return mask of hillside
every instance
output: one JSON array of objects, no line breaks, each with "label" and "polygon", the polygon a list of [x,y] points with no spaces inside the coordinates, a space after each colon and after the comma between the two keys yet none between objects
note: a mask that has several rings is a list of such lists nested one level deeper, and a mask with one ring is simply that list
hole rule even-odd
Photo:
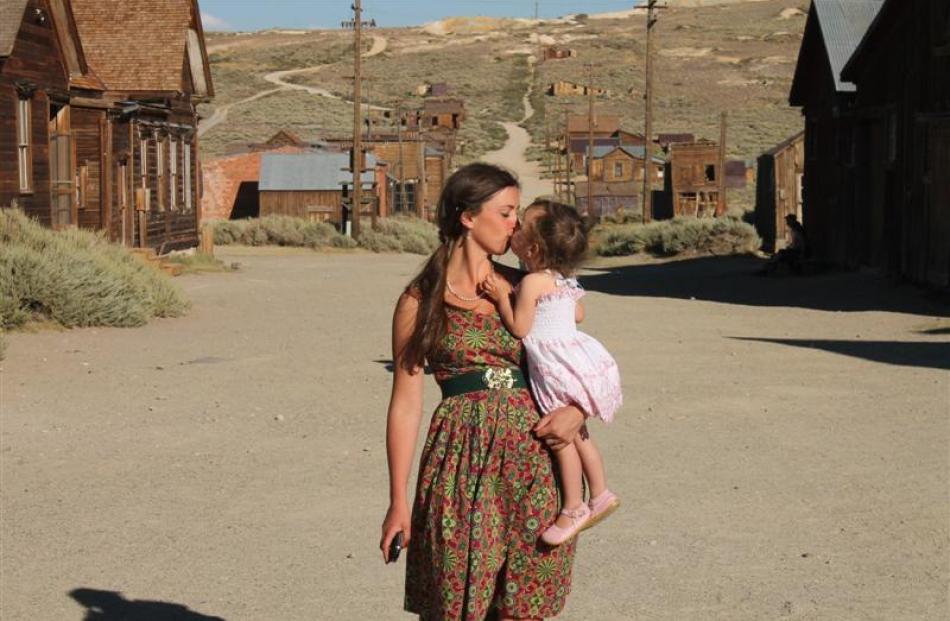
[{"label": "hillside", "polygon": [[[372,55],[364,59],[366,99],[375,106],[418,105],[417,86],[425,82],[447,82],[466,103],[468,115],[461,137],[467,144],[462,161],[476,158],[504,142],[505,134],[496,122],[521,120],[521,99],[530,83],[536,114],[527,126],[537,144],[542,141],[545,119],[553,129],[559,102],[586,114],[586,98],[554,98],[543,95],[545,85],[559,79],[586,83],[588,62],[594,62],[594,83],[610,92],[597,100],[598,111],[621,114],[626,129],[641,131],[645,17],[641,10],[596,16],[576,15],[554,20],[457,18],[413,28],[369,29],[364,49]],[[786,102],[804,24],[805,0],[761,0],[736,3],[687,0],[662,11],[657,28],[655,132],[689,132],[717,140],[719,111],[729,112],[728,156],[749,159],[801,128],[801,115]],[[352,87],[351,31],[269,31],[257,33],[208,33],[208,44],[217,95],[213,104],[202,108],[205,117],[228,105],[226,118],[203,134],[204,155],[222,154],[232,145],[262,140],[282,128],[289,128],[306,138],[326,132],[344,133],[352,129],[352,105],[346,101]],[[575,58],[533,64],[541,45],[562,44],[578,51]],[[256,100],[235,103],[262,93]]]}]

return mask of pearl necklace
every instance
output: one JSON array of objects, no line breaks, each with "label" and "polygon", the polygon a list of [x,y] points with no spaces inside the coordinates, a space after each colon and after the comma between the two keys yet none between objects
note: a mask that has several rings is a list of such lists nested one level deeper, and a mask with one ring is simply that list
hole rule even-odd
[{"label": "pearl necklace", "polygon": [[[480,300],[484,298],[484,292],[480,292],[476,295],[472,297],[460,295],[446,278],[446,285],[449,291],[453,296],[462,301],[467,302],[475,302]],[[490,263],[490,269],[489,274],[493,274],[493,267]]]}]

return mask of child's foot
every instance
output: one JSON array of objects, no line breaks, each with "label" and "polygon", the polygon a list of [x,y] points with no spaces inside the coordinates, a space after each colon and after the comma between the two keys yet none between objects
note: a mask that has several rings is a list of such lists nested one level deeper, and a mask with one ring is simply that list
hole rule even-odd
[{"label": "child's foot", "polygon": [[561,545],[569,541],[580,532],[588,521],[591,515],[590,509],[586,504],[582,504],[573,509],[563,509],[555,522],[542,534],[541,538],[544,543],[553,546]]},{"label": "child's foot", "polygon": [[588,504],[591,512],[590,517],[580,530],[585,530],[594,526],[615,511],[620,505],[620,499],[611,490],[606,490],[596,497],[590,499]]}]

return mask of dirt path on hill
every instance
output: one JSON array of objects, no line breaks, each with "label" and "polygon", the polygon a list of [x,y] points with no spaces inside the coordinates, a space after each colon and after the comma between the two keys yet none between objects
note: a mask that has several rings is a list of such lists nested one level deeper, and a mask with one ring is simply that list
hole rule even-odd
[{"label": "dirt path on hill", "polygon": [[505,144],[501,149],[485,154],[482,159],[487,162],[503,166],[515,172],[520,180],[522,187],[522,206],[527,205],[536,197],[553,193],[553,182],[549,179],[542,179],[540,166],[537,162],[529,161],[525,156],[525,151],[531,144],[530,134],[522,125],[533,116],[535,112],[530,102],[530,97],[533,81],[534,64],[531,69],[527,82],[528,89],[523,98],[524,115],[518,123],[510,122],[500,122],[508,134],[508,138]]},{"label": "dirt path on hill", "polygon": [[[199,136],[225,121],[229,112],[232,107],[248,103],[277,92],[292,90],[300,90],[317,96],[340,100],[352,103],[352,102],[321,88],[287,82],[283,79],[292,75],[319,71],[329,65],[322,64],[303,68],[270,72],[263,76],[264,80],[278,87],[261,91],[249,97],[215,108],[211,116],[201,122],[198,131]],[[373,44],[370,50],[363,54],[363,58],[368,58],[380,54],[388,48],[388,42],[385,37],[373,34]],[[365,104],[366,109],[387,110],[388,108]]]},{"label": "dirt path on hill", "polygon": [[[235,273],[178,278],[194,305],[188,316],[135,329],[85,329],[12,335],[0,379],[0,618],[12,620],[203,619],[197,613],[233,621],[341,619],[410,620],[401,610],[404,564],[383,566],[376,545],[388,497],[383,427],[391,382],[389,340],[392,304],[423,258],[417,256],[219,248],[219,258],[243,264]],[[947,611],[950,359],[945,312],[913,291],[863,273],[789,279],[755,278],[756,259],[702,258],[669,263],[619,260],[582,273],[588,311],[584,329],[604,342],[620,362],[626,402],[612,426],[593,425],[614,488],[625,501],[619,513],[581,536],[565,621],[701,621],[943,619]],[[438,399],[435,381],[425,380],[425,422]]]}]

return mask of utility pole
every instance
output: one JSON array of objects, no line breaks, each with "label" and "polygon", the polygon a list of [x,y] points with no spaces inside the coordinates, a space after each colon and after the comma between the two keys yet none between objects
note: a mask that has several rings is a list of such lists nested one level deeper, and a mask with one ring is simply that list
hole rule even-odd
[{"label": "utility pole", "polygon": [[404,172],[404,164],[403,160],[404,156],[402,136],[402,121],[404,112],[402,108],[403,102],[401,99],[396,105],[396,121],[398,152],[398,199],[397,203],[399,212],[402,213],[405,209]]},{"label": "utility pole", "polygon": [[593,179],[594,125],[594,98],[593,75],[593,63],[588,63],[588,137],[587,160],[586,172],[587,178],[587,201],[584,215],[590,214],[593,208]]},{"label": "utility pole", "polygon": [[352,165],[353,173],[353,191],[351,197],[352,238],[358,238],[360,234],[360,221],[362,202],[362,176],[364,165],[364,160],[361,141],[362,127],[361,88],[361,43],[362,15],[361,0],[356,0],[352,6],[355,18],[354,27],[355,34],[354,41],[354,76],[353,99],[354,107]]},{"label": "utility pole", "polygon": [[539,18],[539,1],[535,0],[534,5],[534,18],[536,22]]},{"label": "utility pole", "polygon": [[573,196],[571,174],[572,163],[569,127],[569,109],[564,109],[564,129],[565,151],[565,182],[564,186],[565,202],[574,203]]},{"label": "utility pole", "polygon": [[727,112],[722,111],[720,121],[720,136],[718,162],[719,169],[718,184],[718,198],[715,216],[720,216],[724,214],[727,208],[726,197],[726,172],[725,168],[726,150],[727,116]]},{"label": "utility pole", "polygon": [[645,77],[645,90],[644,94],[645,104],[643,181],[643,211],[642,218],[644,223],[652,220],[652,181],[651,177],[652,157],[652,147],[653,121],[652,116],[653,94],[653,30],[657,20],[655,12],[657,0],[647,0],[646,42]]}]

